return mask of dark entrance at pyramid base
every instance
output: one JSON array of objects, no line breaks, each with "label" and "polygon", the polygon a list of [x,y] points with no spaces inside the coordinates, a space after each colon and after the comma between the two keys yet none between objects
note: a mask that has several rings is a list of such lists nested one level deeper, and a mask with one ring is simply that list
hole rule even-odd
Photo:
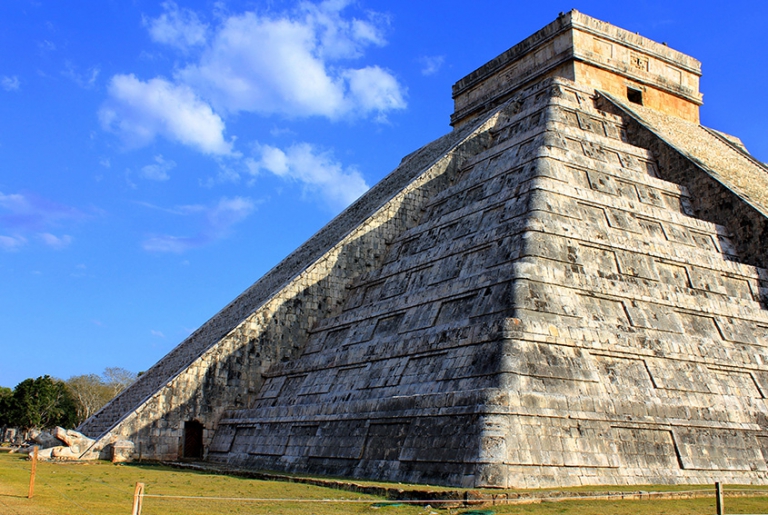
[{"label": "dark entrance at pyramid base", "polygon": [[186,458],[199,459],[203,457],[203,433],[204,427],[198,420],[186,421],[184,425],[183,446],[183,457]]}]

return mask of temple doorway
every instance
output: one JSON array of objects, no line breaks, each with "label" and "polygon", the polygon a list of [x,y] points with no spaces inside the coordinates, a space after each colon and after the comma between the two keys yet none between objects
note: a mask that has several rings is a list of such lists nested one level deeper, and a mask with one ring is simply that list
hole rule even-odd
[{"label": "temple doorway", "polygon": [[183,449],[183,458],[203,458],[203,432],[204,426],[199,422],[195,420],[185,422],[184,426]]}]

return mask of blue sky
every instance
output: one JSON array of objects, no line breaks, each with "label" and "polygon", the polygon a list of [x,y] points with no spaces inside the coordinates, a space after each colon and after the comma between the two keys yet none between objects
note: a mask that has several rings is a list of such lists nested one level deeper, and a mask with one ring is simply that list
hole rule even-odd
[{"label": "blue sky", "polygon": [[703,124],[739,136],[757,158],[768,162],[768,101],[763,93],[768,77],[767,3],[682,1],[453,1],[415,2],[369,0],[212,2],[2,0],[0,8],[0,385],[12,387],[25,378],[47,374],[64,379],[114,366],[140,372],[150,366],[396,166],[404,155],[449,131],[452,83],[572,8],[659,41],[703,61]]}]

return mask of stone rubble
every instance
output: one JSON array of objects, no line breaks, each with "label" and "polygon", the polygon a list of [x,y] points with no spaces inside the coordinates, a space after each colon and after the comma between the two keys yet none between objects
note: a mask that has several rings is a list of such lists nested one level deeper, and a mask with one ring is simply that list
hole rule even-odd
[{"label": "stone rubble", "polygon": [[30,433],[31,439],[27,444],[16,448],[12,451],[30,455],[36,446],[38,450],[38,458],[44,460],[63,460],[86,461],[101,459],[110,459],[114,462],[119,463],[132,461],[134,457],[134,446],[133,442],[121,439],[111,434],[97,441],[88,437],[74,430],[70,430],[60,427],[55,427],[51,432],[34,430]]}]

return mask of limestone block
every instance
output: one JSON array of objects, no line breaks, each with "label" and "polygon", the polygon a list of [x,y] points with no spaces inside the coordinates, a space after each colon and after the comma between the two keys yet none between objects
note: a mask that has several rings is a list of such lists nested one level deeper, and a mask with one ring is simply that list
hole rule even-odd
[{"label": "limestone block", "polygon": [[67,430],[60,427],[56,427],[53,432],[53,436],[71,448],[83,451],[94,444],[94,440],[89,438],[78,432],[73,430]]},{"label": "limestone block", "polygon": [[79,459],[80,455],[79,450],[72,447],[60,446],[52,448],[51,457],[63,460],[75,460]]},{"label": "limestone block", "polygon": [[57,439],[55,435],[45,431],[34,431],[32,434],[32,440],[38,445],[40,449],[44,449],[61,445],[60,439]]}]

